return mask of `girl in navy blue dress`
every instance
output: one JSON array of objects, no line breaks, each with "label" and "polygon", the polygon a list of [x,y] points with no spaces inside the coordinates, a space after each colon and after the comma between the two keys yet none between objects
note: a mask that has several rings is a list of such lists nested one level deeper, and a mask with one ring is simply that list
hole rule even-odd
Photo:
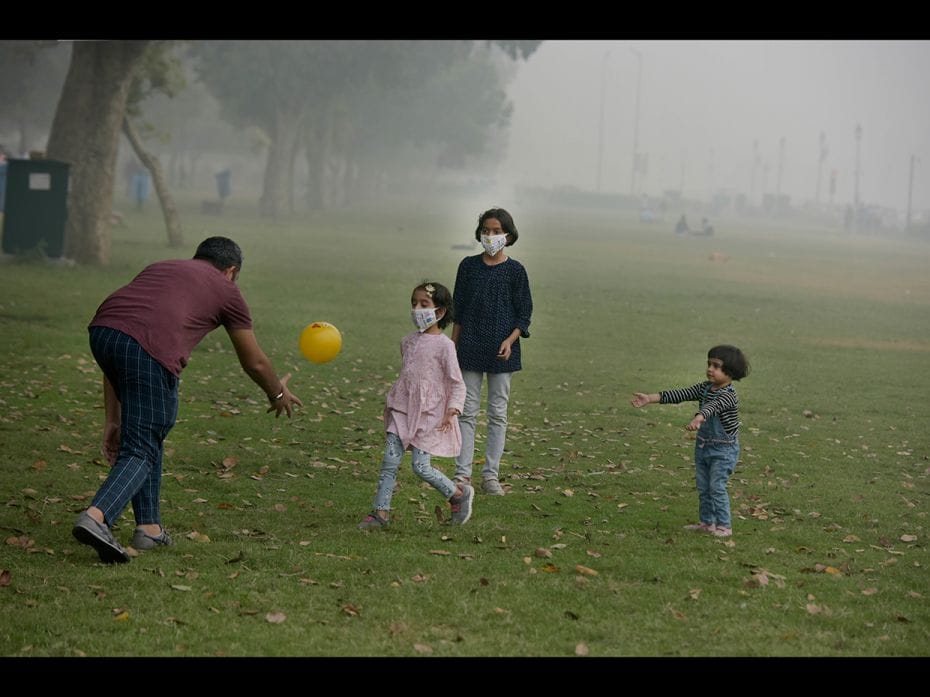
[{"label": "girl in navy blue dress", "polygon": [[520,338],[528,338],[532,311],[532,300],[526,271],[522,264],[506,254],[505,249],[516,242],[519,234],[511,216],[505,209],[493,208],[479,215],[475,236],[485,250],[479,255],[466,257],[459,265],[454,290],[454,323],[452,335],[466,387],[465,405],[459,420],[463,447],[456,461],[455,479],[466,484],[471,482],[477,416],[484,376],[488,383],[487,409],[488,427],[481,489],[485,494],[504,495],[500,482],[500,461],[505,446],[511,375],[522,368]]}]

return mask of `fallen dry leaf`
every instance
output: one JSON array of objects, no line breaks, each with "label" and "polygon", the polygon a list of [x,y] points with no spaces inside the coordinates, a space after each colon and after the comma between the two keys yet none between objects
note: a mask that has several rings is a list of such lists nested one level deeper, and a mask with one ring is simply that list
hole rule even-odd
[{"label": "fallen dry leaf", "polygon": [[552,558],[552,553],[549,549],[540,547],[535,550],[534,555],[538,558]]},{"label": "fallen dry leaf", "polygon": [[866,588],[861,591],[862,594],[866,596],[870,596],[875,594],[879,591],[878,590],[877,588]]},{"label": "fallen dry leaf", "polygon": [[584,643],[578,643],[575,648],[575,654],[579,656],[589,656],[589,647]]},{"label": "fallen dry leaf", "polygon": [[567,497],[571,497],[575,494],[574,493],[571,489],[566,489],[562,491],[563,495]]},{"label": "fallen dry leaf", "polygon": [[191,591],[193,589],[189,586],[185,585],[176,585],[172,584],[171,587],[172,589],[180,591],[187,592]]},{"label": "fallen dry leaf", "polygon": [[287,619],[285,614],[280,612],[271,612],[266,614],[265,618],[267,622],[277,624],[283,623]]},{"label": "fallen dry leaf", "polygon": [[426,644],[414,643],[413,647],[416,652],[422,654],[429,654],[433,653],[432,647]]},{"label": "fallen dry leaf", "polygon": [[0,571],[0,587],[5,587],[10,585],[11,581],[11,572],[5,569]]},{"label": "fallen dry leaf", "polygon": [[806,609],[808,613],[814,615],[822,613],[822,608],[818,605],[811,603],[806,604]]},{"label": "fallen dry leaf", "polygon": [[187,538],[194,541],[202,543],[206,543],[210,542],[210,538],[208,536],[197,531],[193,531],[186,535]]},{"label": "fallen dry leaf", "polygon": [[47,469],[47,461],[39,459],[35,461],[31,466],[34,470],[41,471]]},{"label": "fallen dry leaf", "polygon": [[452,553],[448,552],[450,551],[437,549],[438,550],[429,550],[429,553],[433,555],[444,556],[448,556]]},{"label": "fallen dry leaf", "polygon": [[696,601],[698,600],[701,593],[701,589],[690,589],[688,595],[690,599]]},{"label": "fallen dry leaf", "polygon": [[899,539],[903,542],[913,542],[918,540],[916,539],[918,539],[916,535],[908,534],[903,534]]},{"label": "fallen dry leaf", "polygon": [[346,615],[355,617],[360,616],[361,610],[361,606],[349,603],[347,603],[341,607],[341,611]]},{"label": "fallen dry leaf", "polygon": [[592,557],[595,558],[599,558],[603,555],[595,551],[591,550],[586,550],[587,555]]},{"label": "fallen dry leaf", "polygon": [[560,571],[559,567],[552,563],[547,563],[541,567],[544,572],[549,573],[556,573]]},{"label": "fallen dry leaf", "polygon": [[595,570],[585,566],[579,564],[574,567],[577,572],[589,576],[595,576],[599,575],[599,572]]},{"label": "fallen dry leaf", "polygon": [[129,619],[130,615],[128,611],[124,610],[114,615],[114,621],[125,621]]}]

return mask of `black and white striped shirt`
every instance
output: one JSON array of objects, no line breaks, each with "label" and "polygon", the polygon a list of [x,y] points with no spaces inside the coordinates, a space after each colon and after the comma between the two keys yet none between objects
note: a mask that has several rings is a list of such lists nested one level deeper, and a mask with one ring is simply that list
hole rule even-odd
[{"label": "black and white striped shirt", "polygon": [[698,401],[700,407],[699,411],[708,421],[714,413],[720,418],[722,427],[728,435],[733,436],[738,434],[740,425],[739,416],[739,403],[737,394],[732,384],[715,391],[710,389],[711,382],[705,381],[684,389],[665,390],[660,393],[660,404],[676,404],[687,401]]}]

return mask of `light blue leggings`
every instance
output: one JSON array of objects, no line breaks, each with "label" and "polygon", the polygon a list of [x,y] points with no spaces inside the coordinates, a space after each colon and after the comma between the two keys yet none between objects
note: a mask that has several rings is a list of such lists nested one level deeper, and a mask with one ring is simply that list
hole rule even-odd
[{"label": "light blue leggings", "polygon": [[[404,452],[403,442],[396,434],[389,432],[386,435],[386,445],[381,467],[376,496],[374,500],[374,509],[387,511],[391,509],[391,503],[396,477]],[[456,490],[455,484],[440,471],[432,467],[430,454],[412,446],[412,467],[415,474],[442,494],[447,500],[453,496]]]}]

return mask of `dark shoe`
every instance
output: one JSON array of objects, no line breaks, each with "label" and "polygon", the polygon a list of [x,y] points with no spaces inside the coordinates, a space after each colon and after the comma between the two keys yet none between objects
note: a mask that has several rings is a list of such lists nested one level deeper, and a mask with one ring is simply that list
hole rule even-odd
[{"label": "dark shoe", "polygon": [[381,518],[376,511],[372,511],[357,526],[359,530],[377,530],[386,529],[390,524],[390,520],[388,519]]},{"label": "dark shoe", "polygon": [[465,523],[470,519],[472,512],[472,507],[475,491],[473,487],[467,484],[462,485],[462,493],[458,496],[450,499],[451,513],[451,524],[456,525],[461,525]]},{"label": "dark shoe", "polygon": [[86,511],[79,515],[72,530],[73,536],[80,542],[95,548],[102,562],[109,564],[114,563],[126,563],[130,561],[129,553],[115,540],[108,526],[96,522]]},{"label": "dark shoe", "polygon": [[148,535],[141,526],[137,526],[130,545],[135,549],[141,551],[150,550],[160,546],[169,546],[173,544],[173,540],[163,527],[158,535],[154,536]]}]

